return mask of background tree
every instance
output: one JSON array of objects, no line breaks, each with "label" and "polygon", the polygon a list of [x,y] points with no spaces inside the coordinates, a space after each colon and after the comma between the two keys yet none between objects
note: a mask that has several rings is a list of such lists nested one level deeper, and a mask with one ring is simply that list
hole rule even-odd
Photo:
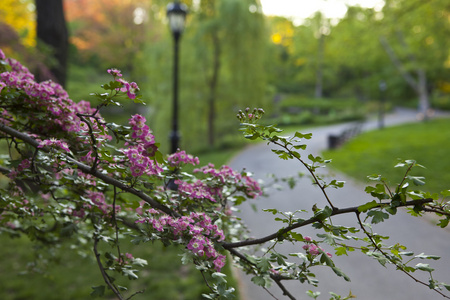
[{"label": "background tree", "polygon": [[[186,147],[194,147],[199,150],[230,146],[237,135],[231,134],[236,128],[236,124],[220,112],[224,111],[236,111],[236,108],[244,103],[257,103],[268,106],[271,98],[266,97],[265,76],[265,43],[269,41],[264,39],[265,25],[260,8],[255,1],[215,0],[205,0],[190,8],[187,25],[180,42],[180,111],[189,113],[181,113],[180,118],[181,144],[186,143]],[[151,98],[159,100],[151,103],[151,120],[154,130],[163,136],[168,136],[170,121],[171,91],[171,70],[168,66],[172,61],[172,38],[168,27],[162,29],[164,33],[158,41],[146,45],[138,75],[147,79],[148,85],[153,86]],[[165,7],[161,7],[160,11],[164,11]]]},{"label": "background tree", "polygon": [[349,7],[345,17],[339,21],[340,22],[333,27],[328,44],[327,58],[329,59],[329,66],[333,71],[336,77],[329,83],[329,88],[339,95],[346,97],[354,97],[361,101],[376,98],[379,79],[386,79],[393,70],[390,63],[380,45],[378,37],[380,33],[379,16],[373,9],[366,9],[358,7]]},{"label": "background tree", "polygon": [[437,86],[438,82],[449,76],[449,72],[445,65],[449,58],[448,49],[449,24],[448,17],[450,13],[448,3],[440,0],[418,1],[387,1],[383,9],[383,35],[380,37],[380,41],[393,64],[419,100],[419,109],[425,118],[430,105],[430,91]]},{"label": "background tree", "polygon": [[152,2],[140,0],[124,1],[114,0],[110,1],[102,0],[97,1],[77,0],[65,0],[66,9],[68,21],[71,27],[71,43],[76,47],[79,58],[82,63],[88,62],[92,65],[96,65],[100,68],[105,69],[109,67],[114,66],[128,73],[132,72],[137,60],[142,54],[143,45],[147,42],[153,41],[153,39],[147,40],[152,34],[145,34],[154,32],[154,15],[152,12]]},{"label": "background tree", "polygon": [[[50,69],[56,80],[63,86],[65,86],[67,77],[68,44],[68,32],[65,19],[63,7],[63,0],[36,0],[37,28],[37,39],[49,47],[52,56],[55,60],[51,62]],[[37,75],[40,80],[51,79],[43,73]]]}]

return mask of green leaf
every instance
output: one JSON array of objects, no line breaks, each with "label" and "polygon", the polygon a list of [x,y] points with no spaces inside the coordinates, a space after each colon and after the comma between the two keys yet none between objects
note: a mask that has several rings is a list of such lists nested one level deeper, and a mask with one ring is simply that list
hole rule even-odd
[{"label": "green leaf", "polygon": [[443,190],[445,191],[441,191],[442,196],[445,197],[449,197],[450,195],[450,190]]},{"label": "green leaf", "polygon": [[358,207],[358,211],[361,212],[365,212],[375,207],[379,206],[379,204],[376,200],[372,200],[374,201],[369,202]]},{"label": "green leaf", "polygon": [[346,247],[342,247],[344,246],[335,248],[335,254],[338,256],[344,255],[348,255]]},{"label": "green leaf", "polygon": [[214,272],[211,276],[216,279],[218,283],[225,283],[227,282],[225,278],[226,276],[227,275],[219,272]]},{"label": "green leaf", "polygon": [[422,271],[431,272],[435,270],[428,265],[430,264],[426,264],[420,263],[416,265],[415,268]]},{"label": "green leaf", "polygon": [[444,227],[448,226],[450,219],[449,217],[447,217],[443,219],[440,219],[438,224],[436,224],[442,228],[446,228]]},{"label": "green leaf", "polygon": [[68,237],[72,236],[73,234],[77,232],[78,228],[76,224],[72,223],[66,223],[61,230],[61,236]]},{"label": "green leaf", "polygon": [[327,266],[331,267],[335,267],[335,264],[334,263],[326,253],[322,253],[321,258],[320,256],[320,261],[321,263],[325,263]]},{"label": "green leaf", "polygon": [[372,224],[376,224],[384,221],[384,220],[389,218],[389,214],[386,213],[381,211],[376,211],[372,210],[367,213],[367,215],[372,217],[372,221],[371,222]]},{"label": "green leaf", "polygon": [[306,144],[302,144],[300,145],[295,145],[294,148],[298,150],[299,149],[305,150],[307,147],[307,145]]},{"label": "green leaf", "polygon": [[392,215],[396,215],[397,211],[397,208],[395,207],[388,207],[384,209],[388,212],[388,213]]},{"label": "green leaf", "polygon": [[345,281],[351,282],[349,281],[351,281],[349,277],[338,268],[336,267],[332,267],[332,269],[335,273],[337,275],[340,277],[343,277]]},{"label": "green leaf", "polygon": [[147,265],[148,265],[148,264],[147,260],[139,258],[134,258],[132,263],[135,265],[137,265],[143,267]]},{"label": "green leaf", "polygon": [[264,278],[265,277],[259,276],[255,276],[250,280],[254,283],[259,286],[265,286],[266,282]]},{"label": "green leaf", "polygon": [[416,258],[425,259],[429,259],[438,260],[442,257],[439,256],[433,255],[426,255],[423,253],[420,254],[415,256]]},{"label": "green leaf", "polygon": [[263,272],[265,272],[272,268],[271,264],[270,263],[268,258],[261,258],[261,259],[257,264],[256,266]]},{"label": "green leaf", "polygon": [[343,239],[330,233],[325,233],[323,234],[317,234],[317,236],[324,239],[323,243],[324,242],[330,245],[334,245],[336,244],[335,240],[341,240]]},{"label": "green leaf", "polygon": [[134,273],[137,272],[137,270],[127,269],[123,269],[122,271],[124,275],[128,277],[131,280],[138,279],[138,276]]},{"label": "green leaf", "polygon": [[105,286],[103,285],[99,286],[96,286],[92,287],[93,291],[89,294],[93,297],[102,297],[104,294],[105,290]]},{"label": "green leaf", "polygon": [[291,237],[298,241],[304,241],[303,236],[301,234],[294,232],[290,232]]},{"label": "green leaf", "polygon": [[311,154],[309,154],[308,157],[312,162],[317,163],[322,163],[323,161],[323,159],[319,156],[314,156]]},{"label": "green leaf", "polygon": [[441,285],[445,287],[449,292],[450,290],[450,285],[445,283],[441,283]]},{"label": "green leaf", "polygon": [[335,188],[342,188],[344,186],[345,182],[346,181],[341,181],[333,180],[327,185],[330,186],[331,186]]},{"label": "green leaf", "polygon": [[317,292],[314,292],[310,290],[306,292],[307,295],[312,298],[317,299],[317,297],[321,294],[318,290]]},{"label": "green leaf", "polygon": [[272,152],[276,153],[280,159],[287,160],[292,158],[292,155],[290,153],[283,150],[278,150],[272,149]]},{"label": "green leaf", "polygon": [[413,182],[416,186],[420,186],[425,185],[425,180],[424,182],[425,177],[411,176],[407,176],[407,178],[413,181]]},{"label": "green leaf", "polygon": [[294,136],[298,138],[300,138],[311,139],[312,135],[312,133],[310,133],[304,134],[299,132],[295,132],[295,135]]},{"label": "green leaf", "polygon": [[271,259],[276,259],[278,265],[286,265],[286,263],[285,259],[287,259],[287,257],[282,254],[278,253],[272,253],[271,255]]},{"label": "green leaf", "polygon": [[319,211],[315,212],[314,217],[320,220],[323,220],[329,217],[332,213],[332,209],[330,207],[326,206],[324,209],[318,210]]},{"label": "green leaf", "polygon": [[270,212],[274,215],[280,212],[276,209],[263,209],[264,212]]}]

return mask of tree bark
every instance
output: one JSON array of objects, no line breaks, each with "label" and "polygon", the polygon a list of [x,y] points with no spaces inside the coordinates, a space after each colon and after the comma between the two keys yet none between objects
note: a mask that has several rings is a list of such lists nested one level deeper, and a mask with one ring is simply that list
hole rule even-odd
[{"label": "tree bark", "polygon": [[[36,0],[37,24],[37,38],[45,44],[50,47],[55,63],[50,66],[50,70],[57,82],[63,86],[66,86],[67,70],[68,48],[68,33],[63,8],[63,0]],[[50,79],[52,79],[41,73],[37,75],[39,81]]]},{"label": "tree bark", "polygon": [[315,97],[316,98],[318,99],[323,97],[323,66],[324,46],[324,35],[320,34],[318,41],[317,63],[316,76]]},{"label": "tree bark", "polygon": [[216,110],[215,106],[216,94],[219,76],[220,66],[220,59],[221,51],[219,38],[217,33],[212,33],[213,53],[213,65],[212,74],[210,79],[208,83],[209,85],[209,91],[208,102],[209,106],[208,117],[208,138],[209,146],[213,148],[215,141],[215,122]]},{"label": "tree bark", "polygon": [[[409,72],[406,69],[394,51],[385,37],[380,37],[380,42],[394,65],[401,74],[403,78],[414,91],[417,95],[419,99],[419,104],[418,110],[426,121],[428,112],[430,106],[429,93],[427,85],[426,71],[422,68],[418,67],[414,70],[417,75],[417,79]],[[411,62],[417,64],[416,58],[411,54],[407,57]],[[398,35],[400,42],[406,50],[407,46],[403,39],[401,35]]]}]

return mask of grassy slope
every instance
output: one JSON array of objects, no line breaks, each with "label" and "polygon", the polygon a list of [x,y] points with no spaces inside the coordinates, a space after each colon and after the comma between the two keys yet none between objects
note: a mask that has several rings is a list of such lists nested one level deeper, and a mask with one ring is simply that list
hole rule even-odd
[{"label": "grassy slope", "polygon": [[364,180],[367,175],[380,174],[389,179],[394,186],[403,176],[404,169],[392,168],[400,159],[413,159],[427,168],[415,168],[413,174],[419,176],[425,176],[426,184],[423,189],[429,191],[441,191],[450,187],[450,157],[449,153],[450,145],[450,119],[441,119],[420,123],[403,125],[365,133],[355,138],[336,151],[326,151],[322,156],[333,159],[332,167],[342,171],[357,179]]}]

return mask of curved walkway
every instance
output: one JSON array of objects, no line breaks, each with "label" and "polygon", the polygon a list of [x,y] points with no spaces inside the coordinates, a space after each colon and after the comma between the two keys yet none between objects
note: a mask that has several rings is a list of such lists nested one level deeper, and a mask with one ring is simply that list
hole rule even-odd
[{"label": "curved walkway", "polygon": [[[337,276],[328,268],[316,268],[316,275],[320,281],[319,288],[296,282],[287,282],[286,285],[297,299],[311,299],[304,293],[309,290],[322,292],[318,299],[329,299],[329,290],[345,297],[351,291],[358,299],[369,300],[389,299],[402,300],[443,299],[440,295],[417,283],[391,266],[384,267],[374,260],[356,251],[347,256],[333,256],[336,265],[353,280],[349,283]],[[396,216],[374,227],[377,232],[391,237],[387,244],[398,242],[408,247],[408,251],[442,256],[440,261],[416,261],[429,264],[437,269],[435,279],[450,283],[450,247],[449,232],[428,223],[422,219],[414,218],[400,210]],[[286,188],[280,191],[272,191],[268,197],[248,202],[241,206],[240,217],[246,222],[254,237],[261,237],[274,232],[281,227],[280,222],[274,222],[272,214],[261,212],[266,208],[276,208],[281,211],[310,210],[316,202],[320,207],[325,205],[323,197],[318,189],[312,185],[309,179],[305,178],[292,190]],[[236,169],[245,168],[259,178],[266,179],[265,175],[270,173],[280,176],[294,175],[302,170],[300,165],[293,162],[280,160],[266,143],[261,143],[249,147],[232,159],[230,166]],[[328,191],[334,204],[338,207],[345,207],[363,204],[372,200],[371,196],[366,194],[362,185],[340,174],[334,174],[335,179],[347,181],[343,189]],[[240,273],[242,299],[246,300],[285,299],[277,286],[269,288],[274,297],[250,281],[251,277]],[[303,132],[313,132],[313,138],[307,142],[307,152],[317,155],[326,148],[328,135],[341,132],[348,124],[314,128]],[[417,121],[415,110],[398,109],[393,113],[386,115],[385,126]],[[276,247],[278,251],[285,254],[303,251],[300,244],[294,245],[286,243]],[[342,225],[357,226],[353,215],[344,215],[334,219]],[[378,127],[377,119],[366,121],[362,130],[370,130]],[[320,232],[308,227],[299,229],[300,234],[314,236]],[[427,282],[427,274],[416,271],[415,275]],[[251,206],[257,205],[257,213]],[[331,248],[325,250],[334,253]]]}]

